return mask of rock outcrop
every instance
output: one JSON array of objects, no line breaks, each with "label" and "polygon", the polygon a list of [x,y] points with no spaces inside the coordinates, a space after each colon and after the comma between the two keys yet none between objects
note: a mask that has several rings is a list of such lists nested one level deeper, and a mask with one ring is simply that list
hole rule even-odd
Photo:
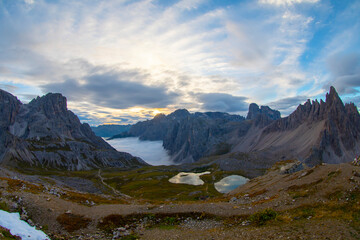
[{"label": "rock outcrop", "polygon": [[262,106],[259,108],[258,104],[252,103],[249,105],[249,109],[248,114],[246,119],[254,121],[254,125],[257,126],[262,127],[266,126],[275,120],[277,120],[281,118],[280,112],[276,110],[274,110],[267,106]]},{"label": "rock outcrop", "polygon": [[50,93],[45,96],[36,98],[28,104],[23,104],[15,97],[4,91],[0,91],[0,108],[1,114],[0,118],[1,136],[0,161],[2,165],[18,166],[22,165],[55,168],[73,170],[79,170],[106,167],[130,167],[143,165],[145,164],[141,159],[134,157],[127,153],[118,152],[108,144],[101,138],[95,135],[88,124],[81,124],[76,115],[67,109],[67,103],[66,98],[59,94]]}]

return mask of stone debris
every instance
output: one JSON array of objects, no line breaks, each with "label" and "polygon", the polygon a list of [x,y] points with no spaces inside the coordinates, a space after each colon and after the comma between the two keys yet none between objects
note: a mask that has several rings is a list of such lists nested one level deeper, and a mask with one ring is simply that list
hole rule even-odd
[{"label": "stone debris", "polygon": [[353,165],[356,166],[360,166],[360,156],[359,156],[355,158],[354,159],[352,162]]},{"label": "stone debris", "polygon": [[128,236],[132,234],[132,231],[129,230],[124,227],[120,227],[116,229],[115,230],[113,233],[113,238],[112,238],[113,240],[118,239],[120,239],[126,236]]},{"label": "stone debris", "polygon": [[290,174],[300,171],[304,169],[304,164],[299,161],[295,161],[297,162],[290,163],[286,165],[281,167],[280,172],[282,174]]}]

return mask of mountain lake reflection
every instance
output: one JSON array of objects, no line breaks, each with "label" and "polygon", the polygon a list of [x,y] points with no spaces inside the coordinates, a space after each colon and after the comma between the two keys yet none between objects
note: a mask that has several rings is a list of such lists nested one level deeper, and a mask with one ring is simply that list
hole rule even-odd
[{"label": "mountain lake reflection", "polygon": [[246,178],[242,176],[236,175],[231,175],[222,179],[214,184],[216,190],[221,193],[227,193],[246,183],[249,179]]},{"label": "mountain lake reflection", "polygon": [[181,172],[168,180],[170,181],[168,182],[180,184],[178,183],[193,185],[203,185],[204,183],[204,181],[200,179],[200,176],[206,174],[210,174],[210,172],[206,171],[207,172],[197,173],[185,172]]}]

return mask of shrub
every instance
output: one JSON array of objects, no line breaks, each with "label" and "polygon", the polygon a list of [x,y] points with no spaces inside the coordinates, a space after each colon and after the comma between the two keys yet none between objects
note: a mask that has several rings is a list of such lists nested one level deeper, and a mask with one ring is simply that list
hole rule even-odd
[{"label": "shrub", "polygon": [[265,209],[265,210],[258,212],[250,216],[249,219],[251,222],[259,226],[263,225],[267,222],[276,218],[278,214],[277,212],[272,209]]},{"label": "shrub", "polygon": [[1,202],[0,203],[0,209],[8,212],[10,211],[8,204],[4,201],[3,201]]}]

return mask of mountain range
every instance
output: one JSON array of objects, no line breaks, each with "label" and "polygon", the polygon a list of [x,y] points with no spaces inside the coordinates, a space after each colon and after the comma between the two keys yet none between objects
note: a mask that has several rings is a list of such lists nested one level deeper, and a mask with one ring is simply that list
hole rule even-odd
[{"label": "mountain range", "polygon": [[33,166],[72,170],[81,170],[105,167],[122,167],[124,168],[147,165],[144,161],[127,153],[117,151],[101,138],[95,135],[88,124],[82,124],[74,113],[67,109],[67,101],[65,97],[57,93],[50,93],[42,97],[38,97],[27,104],[22,104],[16,97],[0,89],[0,164],[14,167]]},{"label": "mountain range", "polygon": [[[179,109],[168,115],[158,114],[153,119],[137,123],[131,126],[122,126],[120,130],[130,129],[111,138],[138,137],[142,140],[161,140],[175,163],[191,163],[218,164],[224,171],[243,170],[258,175],[278,161],[292,159],[296,159],[311,166],[323,163],[338,163],[351,161],[360,151],[360,115],[354,103],[344,104],[332,86],[324,101],[307,101],[287,117],[281,118],[279,111],[252,103],[246,118],[242,116],[219,112],[191,113],[185,109]],[[42,97],[38,97],[27,104],[23,104],[10,93],[0,90],[0,164],[8,166],[34,166],[74,170],[78,170],[108,167],[118,167],[125,168],[146,165],[144,161],[127,153],[118,152],[100,137],[96,136],[88,124],[80,122],[77,116],[67,109],[67,102],[65,97],[57,93],[50,93]],[[108,125],[103,129],[110,130]]]},{"label": "mountain range", "polygon": [[205,157],[217,156],[213,162],[221,165],[225,170],[238,169],[247,169],[268,168],[277,161],[291,159],[297,159],[311,166],[321,163],[338,163],[351,161],[360,151],[360,117],[356,106],[352,103],[344,105],[335,89],[331,87],[325,101],[307,101],[287,117],[281,118],[279,112],[266,106],[259,107],[256,103],[250,104],[248,114],[246,118],[240,116],[217,112],[195,113],[191,114],[185,109],[177,110],[169,115],[159,114],[151,120],[139,122],[131,127],[129,131],[115,136],[113,138],[134,136],[143,140],[162,140],[164,148],[170,152],[173,162],[182,163],[196,162]]}]

